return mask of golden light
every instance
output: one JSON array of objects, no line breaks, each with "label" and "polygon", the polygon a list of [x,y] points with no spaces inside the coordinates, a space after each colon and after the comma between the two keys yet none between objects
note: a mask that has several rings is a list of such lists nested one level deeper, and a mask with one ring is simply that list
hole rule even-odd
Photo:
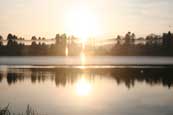
[{"label": "golden light", "polygon": [[92,89],[91,85],[87,79],[83,78],[82,78],[78,80],[76,84],[76,87],[75,87],[77,95],[80,96],[85,96],[89,95],[90,91],[91,93],[91,87]]},{"label": "golden light", "polygon": [[85,65],[86,61],[85,53],[82,51],[80,54],[80,61],[82,65]]},{"label": "golden light", "polygon": [[66,47],[65,51],[65,55],[68,56],[68,47]]},{"label": "golden light", "polygon": [[100,30],[99,26],[98,21],[96,17],[97,16],[93,14],[93,12],[86,8],[78,8],[74,9],[68,10],[70,11],[66,13],[65,22],[65,27],[68,34],[71,34],[76,36],[80,38],[82,43],[85,43],[89,37],[91,37],[95,36],[99,34],[99,28]]}]

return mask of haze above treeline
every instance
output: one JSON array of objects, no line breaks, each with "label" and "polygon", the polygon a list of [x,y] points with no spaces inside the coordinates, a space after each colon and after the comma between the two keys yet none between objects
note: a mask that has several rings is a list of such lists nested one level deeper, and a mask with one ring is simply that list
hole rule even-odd
[{"label": "haze above treeline", "polygon": [[9,32],[10,33],[18,35],[27,39],[31,39],[32,35],[44,37],[49,38],[54,38],[55,34],[64,32],[68,35],[74,35],[78,37],[85,36],[100,38],[111,38],[117,36],[117,34],[124,35],[128,31],[133,31],[137,37],[143,37],[151,33],[161,34],[163,32],[173,29],[173,16],[172,14],[173,10],[172,3],[173,5],[173,0],[0,0],[0,15],[1,13],[0,22],[0,34],[4,36],[5,39]]},{"label": "haze above treeline", "polygon": [[[8,36],[11,35],[13,35],[16,39],[17,40],[34,40],[32,39],[37,40],[51,40],[56,39],[57,35],[59,36],[63,35],[61,36],[65,36],[68,38],[66,39],[74,38],[80,40],[84,39],[82,38],[74,35],[70,35],[65,33],[59,33],[54,35],[54,37],[50,37],[42,36],[34,35],[29,38],[24,37],[19,34],[12,33],[8,33],[10,34],[7,34],[7,36],[2,36],[4,35],[0,34],[0,39],[3,40],[8,40]],[[106,40],[113,39],[117,39],[118,36],[122,38],[125,37],[128,32],[123,33],[125,34],[121,34],[107,35],[109,36],[113,36],[111,37],[104,37],[102,36],[98,37],[100,36],[96,37],[91,37],[85,38],[86,40],[84,41],[87,41],[91,39],[100,40]],[[135,38],[133,39],[145,39],[150,36],[155,36],[160,37],[164,34],[169,32],[171,31],[163,32],[158,34],[156,33],[152,33],[146,34],[142,36],[137,36],[137,33],[136,33],[129,31],[132,35],[133,34]]]}]

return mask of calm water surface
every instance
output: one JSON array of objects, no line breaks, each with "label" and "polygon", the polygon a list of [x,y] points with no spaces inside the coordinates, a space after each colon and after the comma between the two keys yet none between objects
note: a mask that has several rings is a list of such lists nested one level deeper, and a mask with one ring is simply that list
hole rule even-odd
[{"label": "calm water surface", "polygon": [[40,113],[51,115],[173,115],[173,68],[171,67],[167,68],[163,67],[129,68],[84,68],[40,68],[9,68],[9,66],[5,66],[0,68],[0,108],[10,103],[10,110],[17,113],[25,112],[27,104],[30,104],[34,109]]},{"label": "calm water surface", "polygon": [[81,54],[81,56],[42,56],[18,56],[12,57],[14,56],[8,57],[0,57],[0,65],[39,65],[43,66],[47,65],[49,66],[66,65],[70,65],[74,66],[79,65],[98,65],[96,66],[105,65],[109,65],[107,66],[114,65],[173,65],[173,57],[169,57],[151,56],[86,56],[83,54]]}]

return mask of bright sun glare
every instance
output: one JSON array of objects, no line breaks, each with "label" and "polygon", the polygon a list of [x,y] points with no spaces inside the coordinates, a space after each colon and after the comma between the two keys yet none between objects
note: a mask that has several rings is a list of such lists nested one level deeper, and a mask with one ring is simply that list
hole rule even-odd
[{"label": "bright sun glare", "polygon": [[74,35],[80,38],[81,40],[81,42],[85,43],[89,37],[91,37],[95,36],[99,34],[99,26],[97,18],[96,20],[96,15],[93,14],[93,12],[87,9],[83,8],[78,8],[80,9],[70,10],[70,11],[66,13],[65,21],[67,33]]},{"label": "bright sun glare", "polygon": [[91,85],[88,80],[87,82],[87,79],[83,78],[82,78],[78,80],[76,84],[76,87],[75,87],[77,95],[81,96],[85,96],[89,95],[89,94],[91,90]]}]

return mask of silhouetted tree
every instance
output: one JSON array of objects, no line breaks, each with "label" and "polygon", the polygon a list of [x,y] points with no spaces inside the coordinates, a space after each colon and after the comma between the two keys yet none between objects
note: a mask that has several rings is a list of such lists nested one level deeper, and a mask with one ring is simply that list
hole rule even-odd
[{"label": "silhouetted tree", "polygon": [[61,39],[63,47],[66,47],[67,43],[67,35],[65,33],[61,35],[61,38],[62,40]]},{"label": "silhouetted tree", "polygon": [[0,46],[4,45],[3,44],[3,38],[0,34]]},{"label": "silhouetted tree", "polygon": [[170,31],[168,33],[164,33],[163,36],[163,45],[166,47],[171,47],[173,44],[173,36]]},{"label": "silhouetted tree", "polygon": [[37,38],[36,36],[32,36],[31,40],[32,40],[31,46],[34,47],[38,44],[36,42]]},{"label": "silhouetted tree", "polygon": [[31,40],[37,40],[37,37],[36,36],[32,36]]},{"label": "silhouetted tree", "polygon": [[60,34],[56,34],[55,41],[56,39],[56,44],[59,44],[60,42],[60,38],[61,40],[60,36],[61,38]]},{"label": "silhouetted tree", "polygon": [[118,35],[116,39],[117,41],[117,45],[120,45],[121,39],[120,35]]},{"label": "silhouetted tree", "polygon": [[42,40],[46,40],[45,36],[44,38],[43,36]]},{"label": "silhouetted tree", "polygon": [[131,32],[128,32],[125,36],[125,45],[130,45],[131,36]]},{"label": "silhouetted tree", "polygon": [[146,39],[146,44],[152,46],[154,46],[159,45],[159,41],[161,37],[158,37],[160,36],[153,34],[151,34],[147,36]]},{"label": "silhouetted tree", "polygon": [[135,41],[136,35],[134,33],[132,33],[131,38],[131,43],[133,46]]},{"label": "silhouetted tree", "polygon": [[8,41],[7,46],[13,46],[17,45],[16,39],[17,41],[17,36],[10,34],[8,34],[7,39]]}]

